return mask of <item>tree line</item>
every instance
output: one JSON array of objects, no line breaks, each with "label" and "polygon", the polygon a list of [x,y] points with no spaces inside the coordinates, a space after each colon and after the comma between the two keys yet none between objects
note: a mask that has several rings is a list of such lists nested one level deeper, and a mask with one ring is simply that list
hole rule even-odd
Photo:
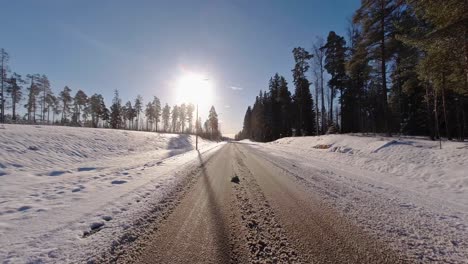
[{"label": "tree line", "polygon": [[[0,123],[20,123],[47,124],[101,128],[106,128],[178,133],[197,133],[206,138],[217,140],[221,138],[218,117],[213,105],[210,110],[208,118],[202,124],[202,119],[194,120],[195,107],[192,103],[170,106],[166,103],[163,107],[158,97],[155,96],[145,104],[142,96],[137,95],[134,101],[127,101],[124,105],[116,89],[110,108],[106,106],[104,98],[100,93],[89,96],[82,90],[78,90],[74,95],[67,85],[56,95],[52,91],[50,82],[47,76],[42,74],[29,74],[24,77],[16,72],[10,73],[8,65],[10,56],[4,49],[0,49]],[[23,102],[24,111],[19,111]]]},{"label": "tree line", "polygon": [[258,141],[271,141],[282,137],[320,135],[328,133],[376,133],[414,135],[423,135],[434,139],[444,137],[451,139],[463,140],[468,135],[468,1],[463,0],[423,0],[363,0],[349,22],[346,38],[330,31],[325,40],[318,36],[310,51],[300,47],[293,49],[295,64],[292,70],[294,93],[290,93],[285,78],[277,73],[270,79],[268,89],[257,96],[252,107],[248,107],[244,118],[243,129],[236,135],[237,140],[246,138]]}]

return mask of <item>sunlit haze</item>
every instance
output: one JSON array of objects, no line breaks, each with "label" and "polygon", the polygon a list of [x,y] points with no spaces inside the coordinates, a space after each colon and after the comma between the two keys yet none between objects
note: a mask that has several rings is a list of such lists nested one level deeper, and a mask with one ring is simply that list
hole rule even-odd
[{"label": "sunlit haze", "polygon": [[200,106],[198,107],[205,112],[210,106],[214,104],[213,97],[213,91],[214,93],[213,84],[214,80],[211,79],[204,75],[192,72],[185,72],[175,81],[176,87],[172,90],[176,93],[174,95],[177,104],[188,103]]}]

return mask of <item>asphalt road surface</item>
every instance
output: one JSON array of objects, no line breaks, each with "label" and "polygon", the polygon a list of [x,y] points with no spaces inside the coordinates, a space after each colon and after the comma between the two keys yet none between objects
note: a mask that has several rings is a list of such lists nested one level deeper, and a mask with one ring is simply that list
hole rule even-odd
[{"label": "asphalt road surface", "polygon": [[[123,258],[117,262],[158,263],[404,263],[404,258],[369,236],[325,204],[311,191],[302,186],[289,175],[263,157],[247,144],[237,143],[228,143],[207,161],[199,154],[200,169],[193,181],[172,211],[161,221],[154,225],[155,231],[146,240],[145,246],[130,258]],[[230,180],[236,175],[240,181],[236,184]]]}]

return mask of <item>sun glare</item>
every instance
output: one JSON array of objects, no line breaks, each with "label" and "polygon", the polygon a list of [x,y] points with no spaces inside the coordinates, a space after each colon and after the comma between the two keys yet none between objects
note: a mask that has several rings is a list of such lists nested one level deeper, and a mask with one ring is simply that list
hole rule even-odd
[{"label": "sun glare", "polygon": [[201,108],[209,106],[212,102],[213,97],[212,84],[212,80],[202,75],[193,73],[188,73],[178,78],[176,86],[176,99],[177,103],[191,103],[195,105],[198,104]]}]

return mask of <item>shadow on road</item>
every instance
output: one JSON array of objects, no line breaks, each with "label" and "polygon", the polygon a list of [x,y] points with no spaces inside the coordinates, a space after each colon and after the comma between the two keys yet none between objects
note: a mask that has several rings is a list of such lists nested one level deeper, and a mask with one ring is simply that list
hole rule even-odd
[{"label": "shadow on road", "polygon": [[[211,175],[211,179],[207,171],[203,157],[197,149],[200,166],[202,173],[203,182],[206,188],[208,199],[208,208],[210,213],[209,218],[212,222],[215,229],[215,236],[218,255],[223,259],[223,263],[229,263],[231,255],[230,252],[231,250],[229,244],[229,234],[222,211],[222,208],[220,204],[221,195],[216,193],[212,185],[215,177],[220,177],[220,175]],[[222,185],[221,187],[220,191],[222,191]]]}]

